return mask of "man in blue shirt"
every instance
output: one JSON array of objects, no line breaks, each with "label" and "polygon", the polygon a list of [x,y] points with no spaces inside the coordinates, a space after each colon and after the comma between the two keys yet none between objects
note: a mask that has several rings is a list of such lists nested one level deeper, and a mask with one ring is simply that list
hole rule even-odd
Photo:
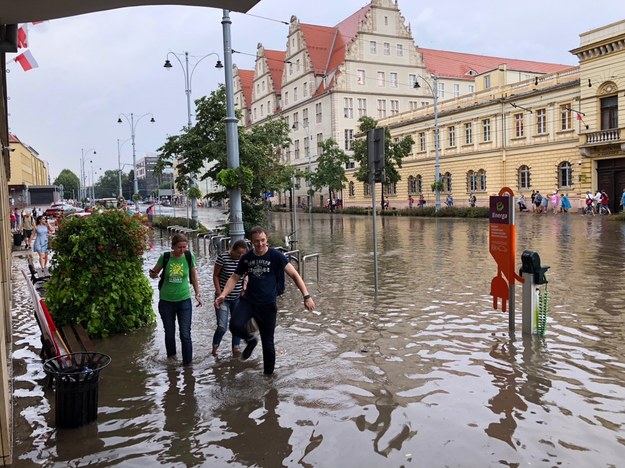
[{"label": "man in blue shirt", "polygon": [[258,326],[263,349],[264,374],[269,375],[273,373],[275,366],[275,351],[274,336],[277,314],[278,276],[282,270],[291,277],[303,296],[305,308],[310,311],[314,310],[315,305],[302,278],[294,267],[287,260],[283,253],[268,246],[266,230],[259,226],[255,226],[251,231],[250,237],[253,249],[242,256],[236,269],[215,301],[215,307],[219,308],[225,299],[235,286],[241,277],[247,274],[248,280],[247,287],[232,315],[230,323],[230,330],[233,335],[245,338],[247,345],[240,358],[247,360],[258,343],[258,339],[248,331],[246,326],[250,319],[254,318]]}]

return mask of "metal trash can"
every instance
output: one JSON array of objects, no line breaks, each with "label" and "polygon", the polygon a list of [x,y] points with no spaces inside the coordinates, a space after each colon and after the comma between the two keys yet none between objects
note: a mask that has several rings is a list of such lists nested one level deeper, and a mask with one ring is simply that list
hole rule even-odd
[{"label": "metal trash can", "polygon": [[55,426],[62,428],[72,428],[84,425],[97,419],[98,405],[99,372],[110,363],[111,359],[108,355],[100,353],[85,353],[73,353],[49,359],[44,363],[44,371],[52,377],[55,390]]}]

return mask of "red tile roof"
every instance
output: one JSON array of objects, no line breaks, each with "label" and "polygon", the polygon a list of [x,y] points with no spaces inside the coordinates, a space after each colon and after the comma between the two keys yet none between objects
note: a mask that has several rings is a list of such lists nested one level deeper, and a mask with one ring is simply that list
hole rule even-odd
[{"label": "red tile roof", "polygon": [[9,143],[21,143],[19,139],[11,133],[9,133]]},{"label": "red tile roof", "polygon": [[254,74],[254,70],[237,69],[237,71],[240,81],[243,94],[245,101],[245,107],[248,108],[251,106],[252,98],[252,94]]},{"label": "red tile roof", "polygon": [[273,83],[274,88],[274,92],[278,94],[281,92],[282,78],[284,67],[284,63],[286,56],[286,52],[284,51],[269,50],[265,49],[265,55],[267,63]]},{"label": "red tile roof", "polygon": [[473,80],[472,76],[468,75],[468,71],[472,70],[480,74],[497,68],[499,65],[506,64],[508,69],[533,73],[553,73],[571,68],[573,65],[566,65],[496,57],[423,48],[418,48],[418,51],[422,53],[424,62],[426,66],[428,73],[433,73],[441,77],[456,78]]}]

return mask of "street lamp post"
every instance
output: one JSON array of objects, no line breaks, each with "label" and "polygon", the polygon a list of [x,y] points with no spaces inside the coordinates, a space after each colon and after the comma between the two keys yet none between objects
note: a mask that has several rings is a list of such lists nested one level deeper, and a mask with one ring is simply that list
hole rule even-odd
[{"label": "street lamp post", "polygon": [[130,137],[120,144],[120,140],[118,139],[117,138],[118,160],[118,179],[119,189],[118,198],[123,196],[122,179],[122,174],[121,153],[121,149],[126,142],[130,141]]},{"label": "street lamp post", "polygon": [[306,133],[306,137],[308,141],[306,149],[307,149],[308,165],[308,200],[309,214],[313,213],[312,212],[313,197],[312,194],[312,184],[310,178],[312,173],[311,166],[311,150],[312,138],[310,135],[309,125],[304,126]]},{"label": "street lamp post", "polygon": [[93,151],[93,154],[97,154],[94,148],[92,148],[85,150],[81,148],[80,172],[80,176],[79,199],[81,200],[87,196],[86,185],[85,159],[86,155]]},{"label": "street lamp post", "polygon": [[147,116],[151,116],[150,122],[153,123],[156,121],[151,113],[147,113],[142,115],[135,121],[133,113],[130,113],[130,118],[128,115],[121,113],[118,118],[118,123],[122,123],[122,116],[126,120],[130,127],[131,133],[133,164],[133,189],[134,193],[132,195],[139,193],[138,183],[136,169],[136,147],[135,142],[136,126],[140,120]]},{"label": "street lamp post", "polygon": [[[433,82],[433,86],[431,85],[424,79],[424,83],[426,83],[432,92],[434,101],[434,128],[435,150],[435,209],[436,213],[440,210],[441,206],[439,182],[440,182],[440,145],[439,138],[438,115],[438,76],[432,73],[431,77]],[[418,88],[420,87],[419,83],[415,81],[414,87]]]},{"label": "street lamp post", "polygon": [[[188,128],[191,128],[192,124],[191,97],[192,90],[191,89],[193,73],[201,61],[210,56],[215,55],[218,59],[214,68],[224,68],[218,54],[213,52],[203,56],[198,59],[189,71],[189,52],[184,51],[184,66],[180,57],[183,55],[171,51],[168,52],[164,66],[168,70],[173,68],[169,59],[170,55],[178,61],[183,72],[185,83],[185,90],[187,106]],[[197,206],[197,199],[192,196],[191,203],[191,217],[196,223],[198,219]],[[190,186],[193,187],[196,185],[195,174],[191,174]]]}]

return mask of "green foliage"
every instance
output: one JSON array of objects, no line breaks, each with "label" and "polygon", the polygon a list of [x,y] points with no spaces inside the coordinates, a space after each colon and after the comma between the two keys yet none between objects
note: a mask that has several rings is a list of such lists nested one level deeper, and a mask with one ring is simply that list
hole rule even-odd
[{"label": "green foliage", "polygon": [[155,319],[152,303],[153,290],[149,281],[143,273],[143,253],[148,249],[149,231],[142,223],[140,215],[130,216],[119,210],[109,210],[87,217],[67,217],[63,219],[55,237],[51,241],[51,248],[56,252],[51,261],[53,275],[47,284],[46,301],[57,326],[72,323],[81,324],[91,336],[97,337],[130,331],[153,323]]},{"label": "green foliage", "polygon": [[217,173],[217,182],[223,187],[229,190],[232,189],[237,188],[243,191],[247,191],[251,189],[254,181],[254,176],[252,172],[249,168],[241,167],[236,168],[229,168],[223,169]]},{"label": "green foliage", "polygon": [[175,226],[173,225],[188,227],[192,229],[197,229],[201,232],[208,231],[204,226],[190,218],[186,218],[169,216],[156,216],[153,221],[153,227],[157,227],[163,229],[167,229],[168,226]]},{"label": "green foliage", "polygon": [[444,189],[444,183],[441,181],[437,181],[439,182],[433,182],[431,185],[432,192],[439,191],[443,191]]},{"label": "green foliage", "polygon": [[345,165],[349,162],[349,158],[333,139],[330,138],[321,143],[321,153],[317,160],[317,168],[309,177],[312,186],[317,192],[324,187],[328,187],[331,192],[337,192],[343,189],[344,185],[347,181],[345,174]]},{"label": "green foliage", "polygon": [[196,198],[194,199],[198,199],[202,197],[202,193],[200,189],[196,186],[192,186],[194,187],[190,187],[187,193],[187,197],[191,199]]},{"label": "green foliage", "polygon": [[[95,197],[98,198],[107,198],[115,196],[119,197],[123,195],[119,193],[119,170],[106,170],[94,185]],[[131,191],[123,190],[128,187],[128,175],[121,173],[122,181],[122,189],[127,195],[131,193]]]},{"label": "green foliage", "polygon": [[63,185],[64,197],[67,198],[78,197],[79,187],[80,184],[79,179],[73,172],[68,169],[63,169],[59,174],[57,178],[53,181],[53,185],[57,185],[58,186]]},{"label": "green foliage", "polygon": [[[409,135],[404,137],[397,141],[393,141],[390,130],[387,126],[385,132],[385,170],[387,183],[396,183],[402,179],[397,169],[402,167],[402,160],[411,153],[414,142],[413,138]],[[353,157],[359,166],[355,174],[357,180],[363,182],[368,182],[369,176],[367,142],[366,135],[369,130],[374,130],[377,126],[377,121],[370,117],[364,116],[359,119],[360,124],[359,129],[363,136],[353,141],[352,145]]]}]

